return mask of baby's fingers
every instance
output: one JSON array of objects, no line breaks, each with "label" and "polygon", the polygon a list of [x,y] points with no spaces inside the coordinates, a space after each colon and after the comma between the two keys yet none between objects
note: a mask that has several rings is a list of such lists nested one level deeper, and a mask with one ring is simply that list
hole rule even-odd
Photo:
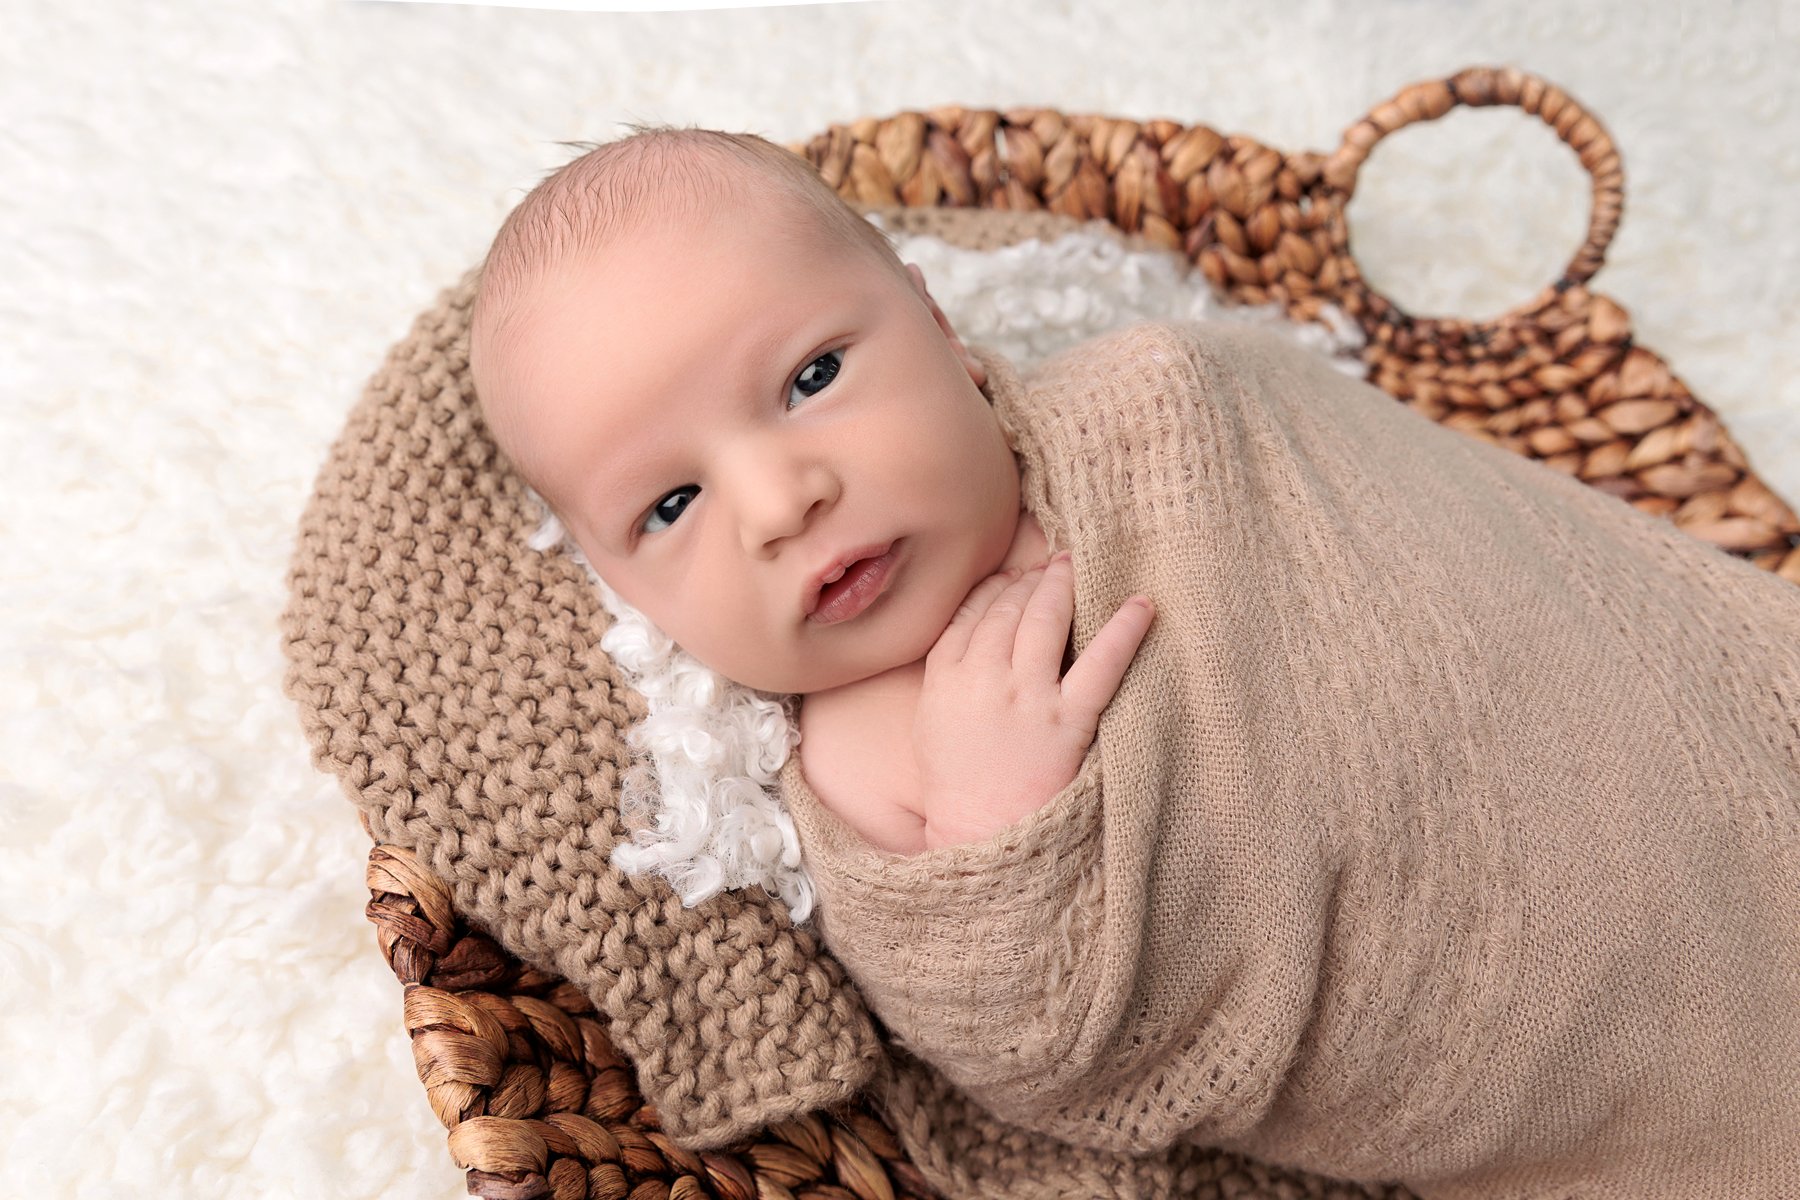
[{"label": "baby's fingers", "polygon": [[927,656],[928,665],[934,661],[950,664],[960,662],[965,655],[973,632],[996,598],[1019,579],[1020,571],[1014,568],[991,575],[972,588]]},{"label": "baby's fingers", "polygon": [[1021,619],[1034,593],[1039,589],[1045,570],[1041,565],[1028,568],[996,597],[973,631],[964,658],[992,665],[1011,666]]},{"label": "baby's fingers", "polygon": [[1038,586],[1030,598],[1017,634],[1012,656],[1014,667],[1052,684],[1056,679],[1069,638],[1074,608],[1073,567],[1065,551],[1052,558],[1045,569]]},{"label": "baby's fingers", "polygon": [[1153,620],[1154,612],[1147,597],[1138,596],[1124,604],[1095,636],[1063,677],[1061,689],[1066,709],[1090,735],[1097,729],[1100,713],[1112,699]]}]

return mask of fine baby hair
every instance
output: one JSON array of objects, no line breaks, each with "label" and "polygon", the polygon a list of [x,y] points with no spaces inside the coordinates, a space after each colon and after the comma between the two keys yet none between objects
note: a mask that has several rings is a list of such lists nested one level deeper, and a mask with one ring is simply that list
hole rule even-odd
[{"label": "fine baby hair", "polygon": [[608,143],[566,143],[587,151],[550,173],[506,216],[485,258],[471,320],[471,366],[479,387],[483,380],[483,350],[506,335],[532,282],[548,267],[575,256],[594,253],[614,239],[650,221],[677,222],[697,215],[707,204],[759,186],[800,202],[840,246],[867,254],[902,276],[905,270],[890,243],[831,191],[807,162],[757,135],[655,125],[631,125],[631,135]]}]

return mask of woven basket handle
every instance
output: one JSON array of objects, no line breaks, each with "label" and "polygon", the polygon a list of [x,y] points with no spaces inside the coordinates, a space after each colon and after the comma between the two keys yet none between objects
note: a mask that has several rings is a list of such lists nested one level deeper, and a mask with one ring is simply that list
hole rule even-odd
[{"label": "woven basket handle", "polygon": [[[1516,68],[1471,67],[1445,80],[1413,84],[1379,105],[1345,131],[1341,144],[1327,161],[1323,173],[1327,185],[1340,191],[1346,206],[1362,163],[1380,139],[1412,123],[1438,118],[1458,105],[1473,107],[1515,105],[1545,121],[1574,152],[1592,179],[1593,204],[1585,241],[1552,288],[1559,292],[1589,280],[1603,263],[1604,254],[1619,225],[1623,204],[1623,166],[1615,144],[1598,119],[1560,88]],[[1347,221],[1332,221],[1330,234],[1349,259]],[[1530,301],[1505,315],[1511,316],[1536,306]],[[1399,314],[1400,308],[1383,295],[1383,306]]]}]

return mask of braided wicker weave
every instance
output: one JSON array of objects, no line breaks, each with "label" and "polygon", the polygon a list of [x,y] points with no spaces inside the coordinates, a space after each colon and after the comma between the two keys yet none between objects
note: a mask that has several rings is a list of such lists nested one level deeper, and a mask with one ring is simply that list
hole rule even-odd
[{"label": "braided wicker weave", "polygon": [[[1620,221],[1623,175],[1618,153],[1600,123],[1564,92],[1519,70],[1478,68],[1408,88],[1350,127],[1336,152],[1285,154],[1245,137],[1167,121],[1139,122],[1034,109],[1003,112],[953,107],[835,126],[795,149],[847,198],[866,207],[972,207],[1100,219],[1189,256],[1231,301],[1280,304],[1294,320],[1312,320],[1329,303],[1362,325],[1370,380],[1430,418],[1548,463],[1755,564],[1800,583],[1800,519],[1756,478],[1717,418],[1653,352],[1634,344],[1626,311],[1588,286]],[[866,1109],[836,1110],[785,1123],[728,1152],[691,1154],[663,1135],[586,998],[573,985],[523,966],[457,917],[445,888],[406,851],[377,844],[368,859],[369,917],[405,993],[402,1007],[420,1077],[473,1195],[510,1200],[545,1197],[885,1200],[933,1194],[878,1118]],[[1487,323],[1412,317],[1366,284],[1352,256],[1345,211],[1361,164],[1381,137],[1459,106],[1516,105],[1552,126],[1593,177],[1593,210],[1585,242],[1559,279],[1523,305]],[[1320,1195],[1270,1168],[1221,1156],[1217,1196]],[[1347,1185],[1326,1195],[1370,1195]]]}]

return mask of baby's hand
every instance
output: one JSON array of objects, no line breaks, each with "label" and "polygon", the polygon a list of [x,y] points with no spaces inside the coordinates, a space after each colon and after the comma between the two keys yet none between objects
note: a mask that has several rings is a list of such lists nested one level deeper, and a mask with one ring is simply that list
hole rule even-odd
[{"label": "baby's hand", "polygon": [[1018,574],[1016,569],[989,577],[973,589],[927,656],[912,739],[923,799],[927,848],[982,840],[1043,806],[1073,779],[1096,732],[1100,714],[1113,697],[1154,616],[1147,597],[1133,597],[1101,629],[1059,683],[1058,674],[1074,617],[1073,570],[1067,554]]}]

